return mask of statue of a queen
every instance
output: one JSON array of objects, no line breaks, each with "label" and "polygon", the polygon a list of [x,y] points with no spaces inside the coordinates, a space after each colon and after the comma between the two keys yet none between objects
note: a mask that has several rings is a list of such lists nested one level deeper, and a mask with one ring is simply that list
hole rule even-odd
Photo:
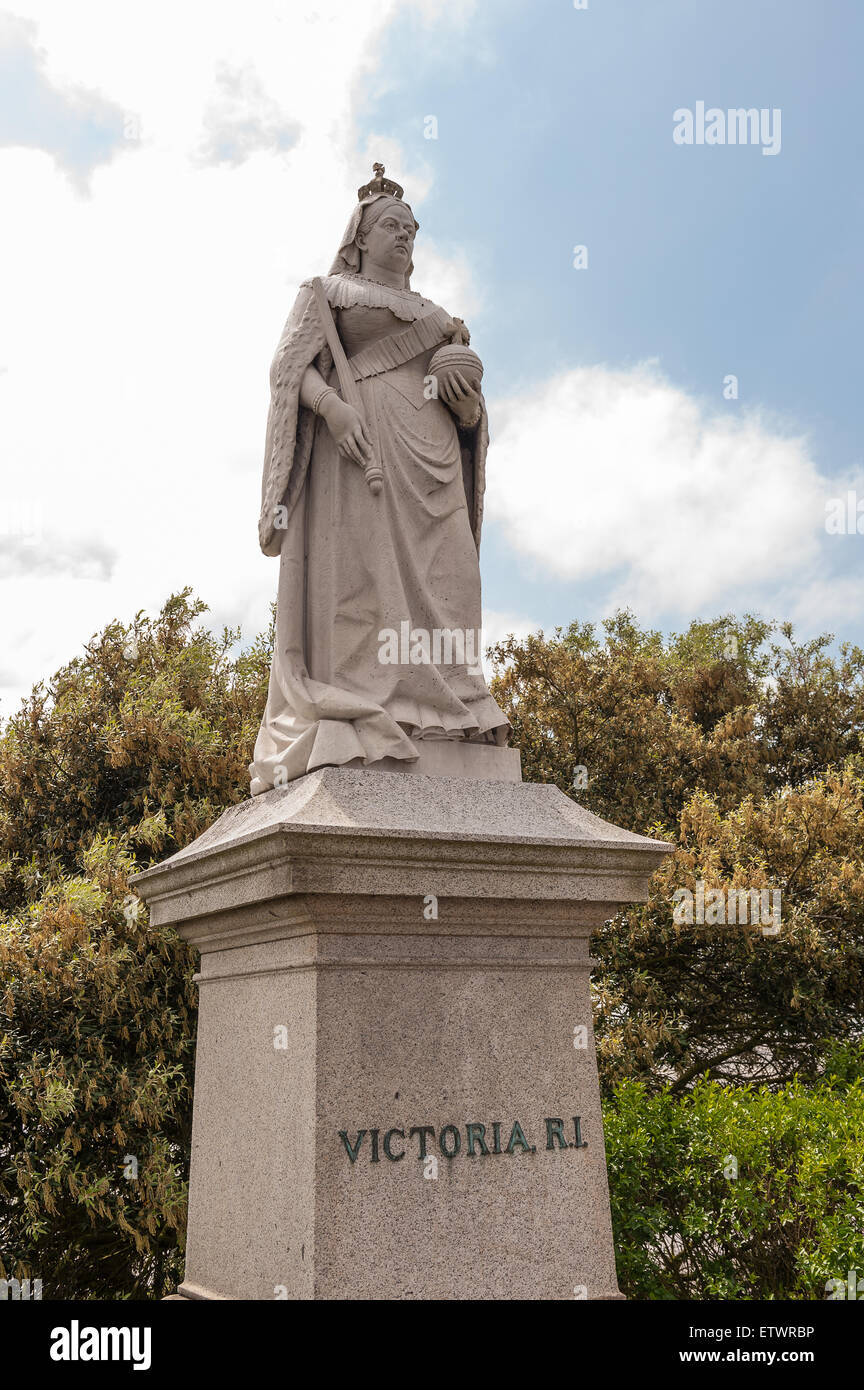
[{"label": "statue of a queen", "polygon": [[[263,553],[280,557],[276,634],[267,703],[250,770],[253,796],[326,765],[365,767],[392,758],[411,767],[424,740],[467,740],[506,745],[510,725],[490,693],[466,634],[480,634],[481,602],[478,560],[488,429],[480,382],[483,366],[469,348],[465,324],[410,288],[417,223],[398,186],[377,163],[373,180],[362,189],[328,277],[303,283],[273,359],[259,532]],[[409,635],[410,649],[396,657],[382,640],[384,632]],[[447,345],[465,345],[461,353],[440,352]]]}]

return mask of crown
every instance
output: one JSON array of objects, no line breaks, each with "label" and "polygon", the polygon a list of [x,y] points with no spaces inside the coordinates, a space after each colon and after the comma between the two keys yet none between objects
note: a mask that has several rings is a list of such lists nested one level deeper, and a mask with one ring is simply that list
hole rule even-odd
[{"label": "crown", "polygon": [[385,169],[383,164],[376,162],[373,165],[373,171],[376,176],[366,185],[358,188],[358,200],[362,200],[373,194],[386,194],[401,200],[405,189],[397,183],[384,177]]}]

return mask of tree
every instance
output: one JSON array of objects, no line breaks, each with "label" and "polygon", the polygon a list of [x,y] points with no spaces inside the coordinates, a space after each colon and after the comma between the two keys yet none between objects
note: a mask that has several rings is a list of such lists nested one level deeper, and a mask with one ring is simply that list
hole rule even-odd
[{"label": "tree", "polygon": [[[815,1080],[822,1072],[826,1048],[864,1028],[864,845],[860,748],[864,716],[864,653],[848,645],[832,657],[828,635],[798,647],[788,624],[780,630],[785,644],[775,643],[770,626],[753,617],[697,622],[665,643],[658,632],[641,630],[629,613],[605,621],[602,640],[590,624],[497,644],[494,692],[512,721],[527,780],[550,781],[603,818],[674,842],[676,851],[654,877],[648,904],[624,909],[594,937],[596,1023],[601,1076],[607,1089],[624,1076],[643,1076],[649,1086],[686,1090],[703,1073],[726,1079],[759,1079],[782,1085],[796,1074]],[[766,937],[749,925],[673,921],[674,891],[703,882],[708,890],[764,889],[781,893],[783,920],[779,937]]]},{"label": "tree", "polygon": [[[766,1081],[774,1084],[820,1077],[831,1044],[864,1035],[864,775],[852,760],[840,770],[830,771],[797,788],[746,800],[723,816],[715,798],[699,791],[687,802],[681,815],[677,849],[654,877],[646,906],[625,908],[597,934],[591,947],[602,962],[594,977],[598,1053],[607,1086],[624,1076],[644,1075],[655,1088],[670,1080],[673,1091],[684,1091],[704,1074],[720,1079]],[[762,924],[729,922],[729,889],[779,892],[780,934],[763,934]],[[675,922],[673,895],[681,887],[695,894],[701,882],[704,896],[718,889],[723,922]]]},{"label": "tree", "polygon": [[[758,654],[768,628],[754,619],[693,625],[687,635],[667,646],[658,632],[640,630],[629,613],[619,613],[605,622],[602,641],[591,624],[576,624],[549,640],[539,633],[518,641],[512,637],[490,649],[497,668],[492,690],[513,724],[513,742],[521,748],[525,780],[553,782],[596,814],[643,833],[654,823],[674,826],[690,793],[710,785],[730,808],[747,792],[762,788],[754,730],[755,708],[766,659]],[[581,790],[576,773],[584,767],[588,784]]]},{"label": "tree", "polygon": [[[861,1038],[864,952],[864,773],[861,751],[864,655],[850,646],[832,655],[828,637],[801,645],[753,617],[698,623],[667,641],[622,612],[597,633],[588,624],[498,645],[495,693],[511,718],[528,780],[554,782],[602,817],[673,840],[677,848],[654,877],[648,904],[627,907],[594,938],[597,1051],[611,1119],[610,1161],[622,1258],[636,1296],[713,1296],[722,1288],[802,1290],[848,1247],[849,1202],[819,1204],[805,1181],[791,1220],[811,1212],[810,1236],[790,1245],[769,1212],[772,1188],[752,1188],[768,1246],[785,1260],[777,1283],[754,1246],[734,1261],[736,1205],[717,1205],[716,1163],[690,1214],[680,1211],[681,1192],[648,1155],[645,1124],[670,1163],[682,1163],[702,1122],[724,1148],[735,1115],[776,1135],[766,1160],[777,1167],[788,1147],[788,1117],[803,1114],[799,1081],[823,1085],[837,1039]],[[197,624],[205,608],[186,592],[171,598],[157,618],[111,624],[45,687],[38,686],[0,734],[0,1277],[42,1278],[46,1297],[158,1297],[177,1283],[182,1258],[195,1022],[194,956],[173,929],[155,929],[128,886],[128,876],[187,844],[249,791],[247,769],[266,696],[272,632],[242,651],[236,631],[216,637]],[[767,937],[749,925],[674,920],[674,894],[709,889],[780,888],[782,932]],[[663,1273],[656,1253],[680,1254],[670,1231],[694,1244],[696,1226],[720,1211],[720,1241]],[[851,1181],[847,1147],[816,1146],[836,1180]],[[652,1234],[639,1225],[638,1202],[665,1214]],[[818,1112],[834,1126],[830,1096]]]},{"label": "tree", "polygon": [[128,886],[128,875],[191,841],[227,806],[249,794],[247,769],[266,691],[270,645],[266,636],[238,656],[236,632],[215,637],[194,624],[205,608],[185,592],[171,598],[155,621],[139,615],[132,627],[112,624],[7,722],[0,739],[0,969],[3,1003],[0,1048],[0,1276],[42,1278],[46,1297],[158,1297],[177,1282],[185,1220],[185,1183],[189,1149],[195,1018],[194,954],[172,929],[154,929]]}]

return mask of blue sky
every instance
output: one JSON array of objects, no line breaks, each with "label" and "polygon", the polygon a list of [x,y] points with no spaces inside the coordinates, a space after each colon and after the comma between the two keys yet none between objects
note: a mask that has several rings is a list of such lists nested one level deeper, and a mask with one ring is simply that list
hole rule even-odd
[{"label": "blue sky", "polygon": [[[424,43],[417,16],[404,14],[390,29],[381,60],[394,86],[380,97],[370,88],[360,106],[360,129],[391,131],[407,148],[423,139],[423,116],[438,116],[438,139],[423,142],[436,179],[423,213],[423,226],[444,242],[477,247],[497,292],[474,327],[487,365],[486,387],[541,378],[570,366],[597,363],[624,366],[655,358],[674,382],[722,413],[757,407],[775,418],[779,431],[806,434],[824,475],[845,475],[862,460],[861,321],[862,299],[862,135],[859,62],[864,46],[864,7],[844,0],[736,0],[713,6],[685,0],[591,0],[585,12],[559,0],[504,1],[482,8],[459,46]],[[528,607],[549,625],[587,614],[592,588],[545,580],[513,558],[492,525],[487,532],[484,557],[485,598],[494,608]],[[781,108],[782,148],[777,156],[763,156],[759,147],[675,146],[672,113],[703,99],[707,106]],[[858,577],[864,537],[838,538],[840,571]],[[739,400],[724,402],[721,388],[727,372],[739,376]],[[571,247],[588,245],[589,269],[573,270]],[[864,639],[862,623],[854,620],[843,631]],[[590,509],[591,469],[585,468],[585,505]],[[681,616],[660,614],[667,627]]]},{"label": "blue sky", "polygon": [[[732,0],[717,7],[687,0],[594,0],[588,11],[576,11],[561,0],[486,5],[465,37],[464,51],[423,44],[416,18],[404,16],[391,27],[381,61],[392,81],[408,51],[420,64],[382,98],[370,91],[361,104],[361,130],[387,129],[408,147],[423,137],[423,114],[437,113],[440,137],[422,149],[436,172],[424,223],[444,240],[481,247],[495,280],[508,290],[487,317],[497,371],[548,373],[562,362],[629,362],[655,354],[686,388],[715,396],[724,373],[735,370],[742,380],[742,396],[798,417],[845,461],[861,450],[862,411],[855,338],[862,301],[861,239],[862,225],[860,55],[864,48],[864,8],[850,1]],[[783,147],[778,157],[763,157],[759,148],[679,148],[672,143],[672,112],[701,98],[709,105],[782,108]],[[571,272],[572,243],[589,244],[590,274]],[[515,301],[522,337],[508,333]]]},{"label": "blue sky", "polygon": [[[482,563],[486,638],[601,617],[626,604],[647,624],[680,631],[693,617],[752,611],[864,643],[861,592],[864,535],[828,535],[825,503],[852,488],[864,511],[860,362],[862,207],[860,77],[864,8],[853,0],[656,0],[590,0],[584,11],[563,0],[252,0],[240,11],[226,0],[157,0],[135,9],[107,0],[0,0],[0,181],[6,210],[0,249],[0,636],[0,716],[110,619],[158,609],[168,593],[189,584],[211,605],[213,623],[261,629],[276,591],[276,566],[257,552],[256,525],[270,358],[300,279],[327,269],[359,186],[378,157],[404,186],[420,220],[414,286],[468,321],[485,370],[492,436]],[[673,112],[699,104],[781,111],[780,152],[766,156],[759,145],[676,145]],[[588,268],[573,268],[574,246],[588,247]],[[723,398],[727,375],[738,377],[738,399]]]}]

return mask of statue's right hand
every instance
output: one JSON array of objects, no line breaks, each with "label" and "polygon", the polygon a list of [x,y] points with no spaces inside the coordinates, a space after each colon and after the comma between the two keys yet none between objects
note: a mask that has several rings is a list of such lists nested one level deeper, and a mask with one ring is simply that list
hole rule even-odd
[{"label": "statue's right hand", "polygon": [[352,406],[333,393],[325,397],[320,408],[320,412],[334,441],[342,455],[362,467],[373,459],[373,452],[371,442],[368,437],[361,414]]}]

